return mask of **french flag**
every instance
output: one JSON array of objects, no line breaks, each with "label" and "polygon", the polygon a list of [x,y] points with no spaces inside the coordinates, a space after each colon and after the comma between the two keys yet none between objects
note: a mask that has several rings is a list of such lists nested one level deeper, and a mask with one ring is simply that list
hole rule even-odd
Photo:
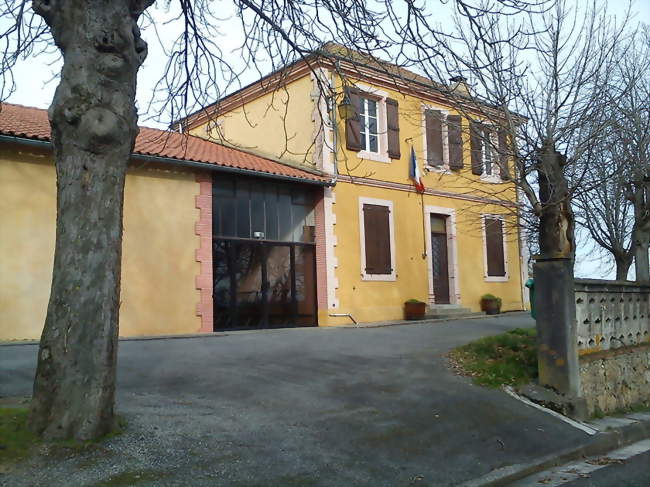
[{"label": "french flag", "polygon": [[411,151],[409,173],[410,179],[413,181],[416,191],[422,193],[426,189],[422,180],[414,149],[415,148],[411,147]]}]

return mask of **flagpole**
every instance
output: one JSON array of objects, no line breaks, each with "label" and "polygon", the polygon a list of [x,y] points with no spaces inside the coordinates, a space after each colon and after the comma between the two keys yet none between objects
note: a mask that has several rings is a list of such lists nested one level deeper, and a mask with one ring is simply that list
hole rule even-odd
[{"label": "flagpole", "polygon": [[424,204],[424,191],[420,193],[421,198],[422,212],[422,216],[423,238],[423,252],[422,257],[425,258],[427,257],[427,249],[426,228],[426,224],[425,220],[426,214]]}]

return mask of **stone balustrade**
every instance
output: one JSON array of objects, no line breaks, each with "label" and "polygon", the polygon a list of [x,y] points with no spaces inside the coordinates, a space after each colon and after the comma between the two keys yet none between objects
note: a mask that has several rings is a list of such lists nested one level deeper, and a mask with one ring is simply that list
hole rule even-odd
[{"label": "stone balustrade", "polygon": [[627,346],[639,345],[650,342],[650,286],[637,284],[629,282],[582,279],[576,279],[575,286],[577,337],[578,353],[582,355],[614,349]]}]

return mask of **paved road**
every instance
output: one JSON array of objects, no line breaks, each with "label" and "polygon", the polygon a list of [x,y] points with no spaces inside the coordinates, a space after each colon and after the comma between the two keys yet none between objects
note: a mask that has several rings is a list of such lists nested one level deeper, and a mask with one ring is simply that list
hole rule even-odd
[{"label": "paved road", "polygon": [[646,487],[650,486],[650,451],[633,457],[620,464],[613,464],[597,471],[593,472],[590,477],[576,480],[563,485],[566,487]]},{"label": "paved road", "polygon": [[[104,444],[101,453],[88,452],[87,457],[39,458],[11,474],[6,485],[90,485],[117,475],[139,475],[140,485],[310,486],[315,485],[395,486],[404,485],[455,485],[506,465],[524,462],[589,440],[585,434],[546,414],[517,401],[499,391],[480,388],[448,371],[445,354],[453,347],[485,335],[499,333],[518,326],[529,327],[534,324],[527,315],[520,314],[487,319],[373,328],[279,330],[201,338],[120,342],[117,409],[130,424],[127,433]],[[0,395],[29,395],[34,366],[36,346],[0,347]]]}]

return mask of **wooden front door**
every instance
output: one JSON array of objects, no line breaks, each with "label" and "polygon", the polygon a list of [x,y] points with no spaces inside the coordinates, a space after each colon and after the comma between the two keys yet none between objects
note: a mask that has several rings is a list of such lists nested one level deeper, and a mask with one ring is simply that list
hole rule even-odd
[{"label": "wooden front door", "polygon": [[446,217],[441,215],[435,215],[431,214],[431,246],[432,274],[433,290],[436,304],[450,304],[448,258],[448,252],[446,226]]}]

